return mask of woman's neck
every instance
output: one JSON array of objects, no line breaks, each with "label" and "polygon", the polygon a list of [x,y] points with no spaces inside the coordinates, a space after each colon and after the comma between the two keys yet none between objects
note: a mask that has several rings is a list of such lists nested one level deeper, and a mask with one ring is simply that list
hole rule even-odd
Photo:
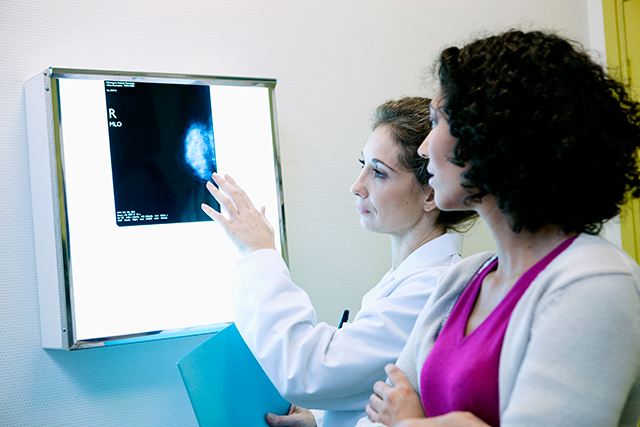
[{"label": "woman's neck", "polygon": [[445,234],[441,228],[435,227],[430,222],[427,224],[419,224],[415,226],[407,233],[400,235],[391,235],[392,270],[395,270],[408,256],[421,246],[430,241]]},{"label": "woman's neck", "polygon": [[492,196],[485,196],[480,204],[475,206],[491,232],[496,244],[499,262],[492,279],[494,283],[500,283],[509,288],[514,285],[518,278],[565,240],[578,233],[565,233],[557,225],[545,225],[535,232],[521,230],[518,234],[512,230],[507,217],[500,211]]}]

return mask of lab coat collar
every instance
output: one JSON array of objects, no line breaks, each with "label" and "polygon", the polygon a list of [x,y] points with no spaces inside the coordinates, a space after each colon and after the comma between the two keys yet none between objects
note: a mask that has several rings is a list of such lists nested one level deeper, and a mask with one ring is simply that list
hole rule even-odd
[{"label": "lab coat collar", "polygon": [[456,254],[460,256],[462,249],[462,235],[455,233],[447,233],[422,245],[413,252],[391,273],[392,279],[399,276],[418,267],[423,267],[431,265],[441,266],[443,258],[449,258]]}]

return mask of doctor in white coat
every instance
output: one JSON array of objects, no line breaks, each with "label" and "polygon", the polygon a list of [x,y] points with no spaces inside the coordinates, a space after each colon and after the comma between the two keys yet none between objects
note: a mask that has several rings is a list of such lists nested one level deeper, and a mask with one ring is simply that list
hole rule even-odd
[{"label": "doctor in white coat", "polygon": [[340,328],[317,322],[314,308],[306,293],[292,282],[286,265],[275,248],[273,230],[264,216],[264,208],[259,213],[243,191],[231,177],[212,176],[220,191],[211,182],[206,185],[227,214],[222,215],[204,204],[202,209],[221,225],[243,256],[233,270],[236,297],[234,307],[236,325],[248,345],[280,393],[293,404],[289,415],[281,417],[268,413],[267,420],[271,425],[314,426],[316,421],[304,407],[325,410],[324,427],[353,426],[364,413],[374,383],[385,378],[384,365],[396,360],[407,340],[417,317],[434,288],[441,274],[460,260],[461,236],[451,232],[470,223],[474,214],[467,212],[442,212],[435,206],[433,190],[428,186],[427,161],[417,154],[417,149],[430,130],[429,98],[405,98],[383,104],[376,110],[372,132],[362,151],[362,171],[351,188],[364,230],[391,235],[392,266],[386,275],[363,297],[361,309],[353,321]]}]

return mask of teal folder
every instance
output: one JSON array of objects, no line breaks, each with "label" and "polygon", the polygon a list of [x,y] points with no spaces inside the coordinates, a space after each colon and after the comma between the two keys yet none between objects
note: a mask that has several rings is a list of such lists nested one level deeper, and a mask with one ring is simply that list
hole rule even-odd
[{"label": "teal folder", "polygon": [[178,367],[200,427],[241,427],[268,426],[265,419],[267,412],[283,415],[288,412],[290,404],[281,396],[247,346],[236,327],[232,324],[202,343],[177,363]]}]

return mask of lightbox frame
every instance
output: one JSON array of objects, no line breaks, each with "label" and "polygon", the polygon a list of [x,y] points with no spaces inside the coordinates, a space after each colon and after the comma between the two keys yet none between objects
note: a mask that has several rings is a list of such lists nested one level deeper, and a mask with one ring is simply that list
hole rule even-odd
[{"label": "lightbox frame", "polygon": [[[275,96],[276,79],[181,74],[59,68],[50,67],[24,83],[28,135],[36,259],[42,341],[43,348],[63,350],[77,350],[171,338],[214,333],[227,327],[229,322],[90,339],[78,340],[76,336],[73,298],[72,267],[70,256],[69,227],[67,216],[62,132],[59,90],[59,79],[82,79],[214,86],[218,85],[231,86],[264,87],[268,89],[270,112],[280,236],[281,254],[288,265],[288,249],[284,208],[282,177]],[[52,212],[43,216],[42,212]],[[48,174],[40,170],[49,170]]]}]

